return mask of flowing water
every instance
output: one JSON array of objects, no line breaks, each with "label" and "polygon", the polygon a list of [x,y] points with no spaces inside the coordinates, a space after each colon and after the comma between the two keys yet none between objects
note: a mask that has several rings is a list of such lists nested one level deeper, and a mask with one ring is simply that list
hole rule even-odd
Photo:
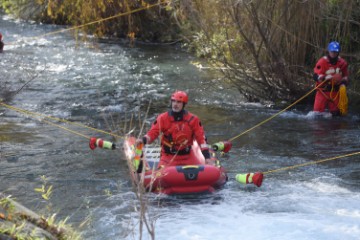
[{"label": "flowing water", "polygon": [[[213,194],[197,196],[169,197],[148,193],[150,221],[154,221],[156,239],[204,240],[210,239],[360,239],[360,163],[358,155],[305,166],[286,169],[266,174],[262,187],[240,185],[233,179],[236,173],[274,170],[360,151],[360,129],[359,114],[351,112],[346,118],[316,118],[308,112],[312,106],[296,107],[240,136],[233,141],[234,146],[229,155],[223,158],[223,164],[229,172],[229,181],[224,188]],[[9,105],[35,113],[52,116],[106,131],[112,131],[121,136],[135,125],[129,126],[129,120],[132,114],[142,113],[142,119],[151,100],[151,106],[147,119],[146,129],[158,112],[167,111],[169,94],[176,89],[187,90],[190,95],[189,109],[202,119],[210,143],[231,138],[240,134],[280,111],[264,106],[244,103],[236,91],[216,85],[213,80],[215,76],[205,71],[199,71],[189,62],[198,60],[174,46],[137,45],[132,47],[123,43],[109,40],[97,41],[89,37],[89,43],[75,42],[70,33],[42,36],[60,28],[14,20],[3,14],[0,19],[0,27],[5,43],[11,43],[0,56],[0,74],[2,91],[10,92],[6,98]],[[128,169],[121,148],[114,151],[98,149],[90,151],[87,136],[97,136],[111,141],[111,136],[77,125],[49,120],[40,115],[34,116],[19,113],[2,106],[0,110],[0,148],[1,154],[0,169],[0,191],[16,198],[19,202],[42,214],[46,208],[58,214],[58,220],[69,216],[69,223],[81,231],[84,239],[139,239],[137,202],[129,178]],[[46,176],[47,186],[52,185],[54,189],[49,201],[41,200],[40,194],[33,189],[45,184],[39,176]],[[151,239],[144,229],[143,239]],[[66,131],[58,126],[72,129],[73,133]],[[78,227],[84,220],[88,220],[84,226]],[[21,91],[11,97],[13,93],[22,87]],[[41,120],[53,122],[55,126]]]}]

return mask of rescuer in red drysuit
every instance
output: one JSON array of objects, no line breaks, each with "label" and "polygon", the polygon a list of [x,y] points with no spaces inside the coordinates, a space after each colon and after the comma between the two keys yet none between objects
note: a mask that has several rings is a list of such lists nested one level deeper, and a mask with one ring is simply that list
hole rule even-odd
[{"label": "rescuer in red drysuit", "polygon": [[[315,97],[314,108],[313,110],[316,112],[324,112],[327,105],[332,115],[340,115],[338,106],[339,100],[339,88],[341,84],[348,85],[349,81],[348,76],[348,63],[342,58],[339,55],[341,48],[338,42],[333,41],[329,43],[327,50],[328,50],[328,54],[319,59],[315,66],[314,71],[314,79],[316,82],[316,86],[322,83],[322,84],[318,89]],[[323,83],[323,81],[327,81]]]},{"label": "rescuer in red drysuit", "polygon": [[188,102],[188,97],[186,93],[182,91],[175,91],[171,97],[171,110],[167,112],[160,114],[152,125],[151,128],[143,138],[137,140],[137,143],[150,144],[161,134],[161,148],[162,146],[160,161],[158,166],[161,167],[165,166],[188,165],[202,164],[191,149],[193,146],[195,140],[200,147],[202,154],[207,162],[210,158],[210,152],[206,140],[203,127],[199,118],[195,115],[183,109]]}]

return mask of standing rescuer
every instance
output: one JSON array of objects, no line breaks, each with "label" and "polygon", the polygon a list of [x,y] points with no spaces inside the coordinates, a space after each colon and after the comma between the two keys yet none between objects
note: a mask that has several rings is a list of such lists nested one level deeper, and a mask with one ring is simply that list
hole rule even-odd
[{"label": "standing rescuer", "polygon": [[315,97],[314,108],[314,112],[324,112],[327,105],[330,111],[334,117],[334,115],[345,115],[347,112],[347,104],[346,87],[349,83],[348,75],[348,63],[341,57],[339,55],[341,48],[339,43],[335,41],[329,43],[327,50],[328,51],[327,55],[318,60],[315,66],[314,71],[314,79],[316,82],[316,86],[322,85],[318,89]]},{"label": "standing rescuer", "polygon": [[184,109],[186,104],[188,103],[188,95],[183,91],[175,91],[171,96],[171,110],[160,114],[152,125],[150,129],[143,138],[137,140],[137,144],[151,144],[161,133],[161,148],[162,146],[160,161],[158,166],[161,167],[165,166],[188,165],[195,165],[200,163],[191,150],[195,140],[200,147],[203,155],[206,161],[210,161],[210,152],[207,144],[203,127],[199,118],[195,115]]}]

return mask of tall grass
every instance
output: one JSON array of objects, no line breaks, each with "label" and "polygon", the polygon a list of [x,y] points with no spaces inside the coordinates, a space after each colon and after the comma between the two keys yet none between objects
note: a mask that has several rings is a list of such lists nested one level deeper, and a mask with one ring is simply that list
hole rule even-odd
[{"label": "tall grass", "polygon": [[[187,6],[179,5],[177,10],[186,16],[186,21],[191,22],[193,36],[190,42],[191,48],[201,57],[205,57],[214,68],[221,71],[227,80],[251,101],[272,100],[295,100],[311,88],[313,83],[311,79],[313,65],[325,52],[328,42],[335,40],[340,42],[343,50],[342,55],[357,63],[360,59],[353,53],[360,50],[358,39],[360,35],[358,17],[359,19],[360,2],[352,0],[340,1],[332,0],[306,1],[272,0],[267,1],[257,0],[248,1],[230,0],[218,1],[186,0]],[[181,22],[183,27],[186,28],[186,22]]]}]

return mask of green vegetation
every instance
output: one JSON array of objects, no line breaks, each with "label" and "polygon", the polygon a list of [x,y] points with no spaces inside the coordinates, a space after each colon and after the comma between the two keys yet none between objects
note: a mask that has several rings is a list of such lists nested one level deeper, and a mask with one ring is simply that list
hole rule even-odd
[{"label": "green vegetation", "polygon": [[[92,22],[96,23],[84,26],[78,30],[88,34],[93,34],[99,37],[117,37],[121,38],[128,37],[135,37],[140,40],[155,42],[169,42],[176,38],[179,30],[171,16],[172,12],[167,9],[171,9],[157,1],[121,0],[122,1],[104,0],[64,0],[60,1],[56,0],[1,0],[3,9],[5,9],[6,13],[13,14],[21,18],[34,20],[45,23],[49,23],[61,25],[80,26]],[[119,16],[105,21],[100,20],[115,16]],[[142,11],[134,12],[130,12],[139,9],[143,9]]]},{"label": "green vegetation", "polygon": [[358,78],[359,73],[353,70],[360,64],[356,54],[359,50],[359,22],[355,21],[359,18],[360,3],[356,1],[304,1],[272,0],[264,1],[260,0],[244,1],[229,0],[225,1],[212,1],[194,0],[189,2],[191,11],[186,12],[188,21],[192,23],[192,27],[196,26],[198,31],[190,42],[190,46],[194,49],[198,56],[206,57],[213,68],[221,70],[226,80],[231,82],[243,94],[251,101],[257,101],[270,100],[275,101],[288,100],[292,101],[302,96],[313,87],[312,74],[312,69],[317,59],[323,55],[329,42],[335,40],[340,42],[342,46],[342,55],[351,63],[352,79]]},{"label": "green vegetation", "polygon": [[[304,95],[313,85],[311,78],[313,65],[324,53],[329,41],[335,40],[341,43],[343,56],[349,61],[352,79],[358,78],[359,53],[360,25],[358,21],[360,17],[360,2],[355,0],[292,1],[288,0],[248,0],[244,1],[232,0],[177,0],[172,1],[156,0],[123,0],[119,1],[105,0],[61,0],[0,0],[5,11],[19,17],[49,23],[81,26],[80,31],[102,37],[114,37],[127,38],[133,43],[135,39],[143,41],[167,43],[180,41],[200,57],[207,59],[211,68],[222,73],[224,77],[219,84],[233,84],[249,101],[292,101]],[[358,89],[358,85],[351,85],[350,94]]]},{"label": "green vegetation", "polygon": [[[58,240],[67,239],[75,239],[73,240],[81,239],[81,235],[73,230],[71,226],[66,223],[68,219],[61,221],[56,221],[56,214],[46,217],[40,216],[16,202],[16,201],[9,196],[6,196],[0,192],[0,239],[60,239]],[[40,176],[43,183],[42,187],[34,190],[40,192],[43,199],[49,201],[52,191],[52,186],[49,186],[45,176]],[[52,212],[48,205],[47,212]]]}]

